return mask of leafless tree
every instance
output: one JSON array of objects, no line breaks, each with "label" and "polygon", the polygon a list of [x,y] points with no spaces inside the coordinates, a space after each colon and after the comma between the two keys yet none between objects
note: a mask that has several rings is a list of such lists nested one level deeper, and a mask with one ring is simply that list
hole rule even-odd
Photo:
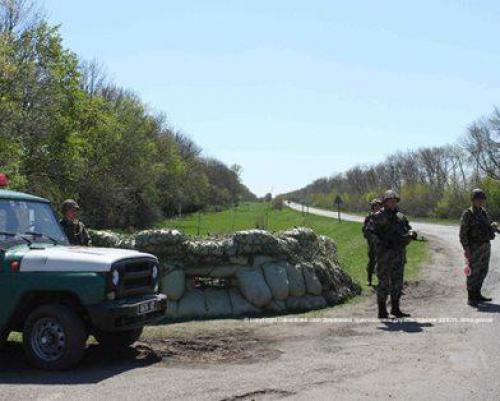
[{"label": "leafless tree", "polygon": [[18,33],[23,31],[36,24],[43,19],[43,12],[35,4],[32,0],[0,0],[0,33]]},{"label": "leafless tree", "polygon": [[495,179],[500,179],[500,110],[496,108],[490,116],[482,118],[469,126],[464,143],[465,148],[478,168],[488,176]]},{"label": "leafless tree", "polygon": [[177,144],[181,155],[184,160],[187,160],[195,158],[199,156],[201,152],[201,148],[187,135],[181,132],[176,132],[174,135]]},{"label": "leafless tree", "polygon": [[79,69],[81,75],[80,78],[80,87],[84,90],[92,97],[100,93],[102,89],[106,87],[108,83],[107,74],[103,65],[95,59],[90,61],[85,61],[80,64]]}]

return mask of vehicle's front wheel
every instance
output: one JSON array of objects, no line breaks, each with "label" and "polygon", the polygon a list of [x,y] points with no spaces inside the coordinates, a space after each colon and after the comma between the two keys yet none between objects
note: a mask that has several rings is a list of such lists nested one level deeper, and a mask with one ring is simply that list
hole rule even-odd
[{"label": "vehicle's front wheel", "polygon": [[94,336],[99,343],[103,346],[107,348],[115,349],[120,348],[124,348],[128,347],[134,343],[139,339],[143,331],[143,328],[124,331],[116,331],[112,332],[108,331],[95,331]]},{"label": "vehicle's front wheel", "polygon": [[70,368],[76,365],[83,357],[88,336],[86,328],[80,317],[71,309],[62,305],[51,304],[40,306],[29,315],[25,323],[23,334],[23,345],[29,362],[34,366],[41,369],[50,370],[62,370]]}]

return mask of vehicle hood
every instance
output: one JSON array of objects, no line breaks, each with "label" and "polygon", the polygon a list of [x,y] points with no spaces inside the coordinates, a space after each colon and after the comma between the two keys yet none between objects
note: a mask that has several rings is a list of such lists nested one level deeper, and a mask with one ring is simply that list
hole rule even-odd
[{"label": "vehicle hood", "polygon": [[147,253],[142,253],[137,251],[121,249],[65,246],[56,246],[39,249],[31,249],[23,256],[20,265],[20,272],[56,272],[60,271],[69,272],[105,272],[110,271],[111,267],[114,263],[125,259],[144,258],[152,258],[157,260],[155,256]]}]

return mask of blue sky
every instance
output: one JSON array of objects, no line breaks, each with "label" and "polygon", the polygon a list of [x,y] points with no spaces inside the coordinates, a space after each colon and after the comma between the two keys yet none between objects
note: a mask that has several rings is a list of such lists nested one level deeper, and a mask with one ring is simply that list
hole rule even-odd
[{"label": "blue sky", "polygon": [[398,150],[456,142],[463,135],[468,124],[500,104],[500,1],[331,1],[257,0],[247,1],[87,0],[83,1],[45,0],[45,9],[51,22],[60,24],[65,45],[86,59],[98,58],[117,84],[134,90],[153,110],[165,112],[171,125],[185,132],[203,147],[205,155],[216,157],[229,164],[238,163],[243,167],[243,181],[258,195],[271,191],[276,194],[301,187],[319,177],[342,171],[355,165],[373,163]]}]

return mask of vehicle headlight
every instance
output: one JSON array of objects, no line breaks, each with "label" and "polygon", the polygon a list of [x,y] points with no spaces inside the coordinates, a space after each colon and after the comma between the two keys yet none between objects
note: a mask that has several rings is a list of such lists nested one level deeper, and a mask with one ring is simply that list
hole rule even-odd
[{"label": "vehicle headlight", "polygon": [[115,287],[117,287],[120,281],[120,274],[118,270],[113,270],[111,279],[112,283]]},{"label": "vehicle headlight", "polygon": [[152,276],[155,281],[158,277],[159,273],[159,269],[157,265],[154,265],[152,269]]}]

